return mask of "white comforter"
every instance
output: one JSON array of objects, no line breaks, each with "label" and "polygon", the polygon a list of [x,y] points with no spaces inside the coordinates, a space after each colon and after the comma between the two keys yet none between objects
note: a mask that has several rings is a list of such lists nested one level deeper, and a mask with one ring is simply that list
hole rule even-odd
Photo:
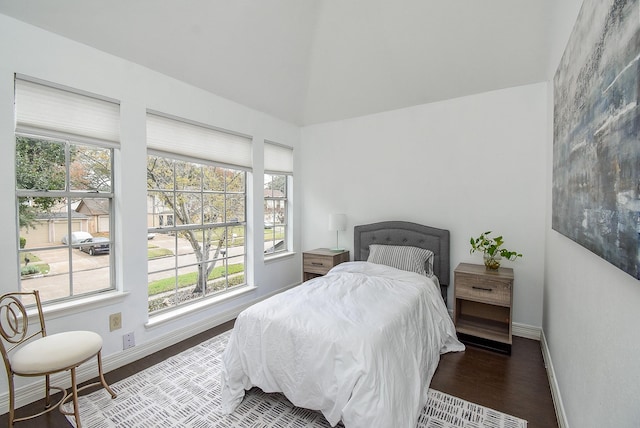
[{"label": "white comforter", "polygon": [[223,357],[222,384],[222,412],[231,413],[241,402],[247,389],[256,386],[267,392],[281,392],[296,406],[321,411],[332,426],[342,420],[346,428],[371,427],[415,427],[419,413],[427,400],[428,387],[439,361],[441,353],[464,350],[464,346],[456,339],[455,329],[436,285],[432,280],[421,275],[367,262],[350,262],[338,265],[325,276],[317,278],[252,306],[239,315]]}]

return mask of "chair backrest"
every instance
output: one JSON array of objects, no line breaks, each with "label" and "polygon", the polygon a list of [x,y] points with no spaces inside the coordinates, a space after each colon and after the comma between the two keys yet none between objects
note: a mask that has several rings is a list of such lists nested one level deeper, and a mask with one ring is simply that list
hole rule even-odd
[{"label": "chair backrest", "polygon": [[[0,351],[8,371],[10,364],[9,353],[22,344],[35,337],[39,336],[44,337],[46,334],[43,312],[38,290],[30,292],[20,292],[8,293],[0,296]],[[26,307],[23,301],[30,296],[34,299],[38,314],[38,323],[32,323],[30,325]]]}]

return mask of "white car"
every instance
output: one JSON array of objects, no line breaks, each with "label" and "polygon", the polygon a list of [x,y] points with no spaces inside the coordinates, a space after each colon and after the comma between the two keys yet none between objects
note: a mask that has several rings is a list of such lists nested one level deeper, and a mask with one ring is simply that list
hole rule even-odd
[{"label": "white car", "polygon": [[[72,232],[71,237],[71,244],[76,244],[88,239],[93,238],[93,237],[90,233],[81,231],[75,231],[77,232]],[[68,244],[68,235],[65,235],[62,239],[62,244]]]}]

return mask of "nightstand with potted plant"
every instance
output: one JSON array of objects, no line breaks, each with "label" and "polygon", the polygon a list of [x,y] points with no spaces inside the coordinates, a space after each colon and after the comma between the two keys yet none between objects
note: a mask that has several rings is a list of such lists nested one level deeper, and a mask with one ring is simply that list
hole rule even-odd
[{"label": "nightstand with potted plant", "polygon": [[510,354],[512,342],[512,310],[514,274],[511,268],[500,267],[500,259],[514,260],[523,255],[503,248],[504,241],[501,235],[496,238],[490,238],[491,232],[485,232],[477,238],[471,238],[471,253],[478,251],[483,252],[484,266],[470,263],[460,263],[454,271],[454,322],[460,340],[467,343]]}]

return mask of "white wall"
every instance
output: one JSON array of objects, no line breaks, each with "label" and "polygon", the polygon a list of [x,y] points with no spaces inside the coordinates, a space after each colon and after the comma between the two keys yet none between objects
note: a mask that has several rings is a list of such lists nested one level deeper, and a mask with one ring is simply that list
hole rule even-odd
[{"label": "white wall", "polygon": [[[579,245],[551,229],[551,200],[553,125],[553,85],[549,84],[548,96],[547,168],[546,187],[546,230],[543,329],[555,376],[552,380],[559,390],[561,401],[559,408],[561,417],[568,426],[579,428],[600,427],[637,427],[640,422],[640,299],[640,282]],[[561,58],[583,0],[556,2],[557,8],[551,28],[552,52],[550,75],[550,82]]]},{"label": "white wall", "polygon": [[[121,151],[118,157],[117,176],[117,287],[128,293],[124,298],[106,303],[99,303],[75,314],[49,316],[48,333],[79,327],[98,332],[103,336],[105,361],[126,361],[122,354],[122,334],[135,331],[137,347],[153,341],[170,341],[186,330],[201,330],[233,317],[243,306],[273,292],[301,281],[301,254],[263,263],[262,245],[251,245],[248,260],[251,282],[257,289],[237,299],[150,328],[144,327],[147,322],[146,199],[146,166],[145,109],[152,109],[253,136],[254,140],[254,175],[247,187],[259,203],[249,209],[254,213],[249,218],[248,233],[256,243],[262,240],[262,199],[263,179],[262,144],[265,139],[292,146],[296,155],[300,136],[299,128],[142,67],[4,16],[0,15],[0,156],[0,194],[5,202],[0,213],[2,229],[0,269],[3,273],[0,292],[14,290],[18,281],[17,258],[15,250],[16,222],[14,200],[15,191],[13,85],[15,72],[94,93],[121,101]],[[122,312],[123,328],[114,332],[108,331],[108,314]],[[0,378],[0,402],[6,399],[6,382]],[[299,209],[295,209],[294,234],[299,237]],[[296,238],[293,249],[299,249],[300,241]],[[299,197],[295,189],[293,200]]]},{"label": "white wall", "polygon": [[341,245],[353,250],[353,225],[388,220],[405,220],[451,230],[451,270],[460,262],[482,263],[480,254],[469,255],[469,238],[490,229],[505,236],[506,247],[522,252],[524,257],[515,262],[504,262],[515,270],[514,322],[541,328],[544,250],[546,83],[508,89],[351,119],[304,127],[302,133],[303,224],[303,249],[335,246],[335,234],[327,230],[329,213],[344,212],[348,218],[348,231],[341,234]]}]

